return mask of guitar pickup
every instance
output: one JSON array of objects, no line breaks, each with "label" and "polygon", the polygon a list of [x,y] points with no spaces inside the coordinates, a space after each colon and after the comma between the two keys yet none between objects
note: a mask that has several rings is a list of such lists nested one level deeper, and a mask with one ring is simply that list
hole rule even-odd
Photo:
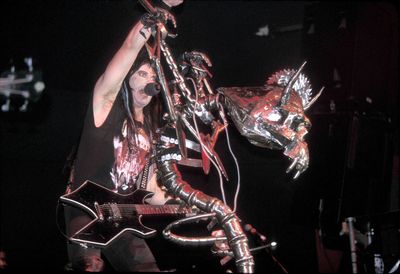
[{"label": "guitar pickup", "polygon": [[110,213],[109,219],[111,219],[113,221],[118,221],[122,220],[122,216],[117,204],[113,203],[111,203],[109,204],[111,212]]}]

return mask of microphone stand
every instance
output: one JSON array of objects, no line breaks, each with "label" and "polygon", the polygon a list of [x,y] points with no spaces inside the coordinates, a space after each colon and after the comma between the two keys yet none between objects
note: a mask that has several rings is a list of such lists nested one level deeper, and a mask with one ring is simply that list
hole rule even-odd
[{"label": "microphone stand", "polygon": [[267,253],[271,256],[272,260],[280,267],[283,272],[283,273],[287,274],[288,272],[287,270],[271,252],[270,253],[271,243],[267,244],[253,248],[250,249],[250,250],[252,253],[261,250],[265,249]]},{"label": "microphone stand", "polygon": [[273,260],[282,270],[285,274],[289,273],[288,272],[284,266],[280,263],[272,253],[270,253],[268,249],[266,249],[267,251],[270,255]]},{"label": "microphone stand", "polygon": [[[265,249],[267,253],[271,256],[272,260],[280,267],[283,272],[283,273],[287,274],[288,272],[287,270],[279,260],[272,254],[271,250],[276,248],[276,244],[274,245],[273,245],[270,243],[265,244],[267,237],[266,237],[258,232],[253,226],[249,225],[249,229],[246,229],[246,225],[244,229],[254,236],[258,236],[257,237],[263,244],[263,245],[253,248],[250,249],[251,254],[252,253]],[[254,229],[254,232],[251,231]]]},{"label": "microphone stand", "polygon": [[356,244],[355,245],[356,240],[355,239],[354,228],[353,224],[355,220],[355,218],[351,217],[346,218],[349,228],[350,247],[351,254],[352,272],[353,274],[357,274],[358,272],[357,263]]}]

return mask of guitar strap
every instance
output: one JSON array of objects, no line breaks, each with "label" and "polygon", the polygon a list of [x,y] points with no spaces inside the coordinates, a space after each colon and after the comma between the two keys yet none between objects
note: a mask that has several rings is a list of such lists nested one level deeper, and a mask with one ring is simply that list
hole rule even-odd
[{"label": "guitar strap", "polygon": [[78,148],[78,144],[76,144],[72,147],[71,151],[67,157],[66,161],[63,168],[63,173],[68,175],[67,181],[67,185],[65,190],[65,194],[70,193],[72,190],[72,184],[74,180],[74,174],[75,162]]},{"label": "guitar strap", "polygon": [[[154,172],[155,167],[155,163],[156,157],[152,156],[147,162],[144,167],[140,174],[139,174],[136,182],[137,186],[137,188],[142,189],[147,189],[147,185],[149,180]],[[150,178],[149,176],[150,174]]]}]

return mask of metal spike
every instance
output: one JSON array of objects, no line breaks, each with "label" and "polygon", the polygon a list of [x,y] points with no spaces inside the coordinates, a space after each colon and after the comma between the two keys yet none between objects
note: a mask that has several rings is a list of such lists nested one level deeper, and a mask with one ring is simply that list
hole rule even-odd
[{"label": "metal spike", "polygon": [[314,98],[304,107],[304,111],[308,110],[315,102],[320,96],[325,87],[322,87],[321,89],[315,97],[314,95]]},{"label": "metal spike", "polygon": [[307,61],[306,60],[296,72],[290,80],[284,90],[281,99],[280,104],[281,106],[286,104],[288,101],[290,97],[290,92],[293,86],[305,65],[306,65]]},{"label": "metal spike", "polygon": [[299,159],[300,158],[296,157],[288,168],[287,167],[286,173],[289,173],[296,165],[299,160]]}]

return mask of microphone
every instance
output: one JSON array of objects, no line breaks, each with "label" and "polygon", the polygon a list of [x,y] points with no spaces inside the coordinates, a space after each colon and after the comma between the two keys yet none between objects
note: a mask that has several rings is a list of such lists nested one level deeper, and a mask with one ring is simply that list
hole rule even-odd
[{"label": "microphone", "polygon": [[148,83],[144,88],[144,93],[149,96],[154,96],[158,94],[161,90],[161,88],[160,84],[156,83]]},{"label": "microphone", "polygon": [[248,232],[253,235],[257,236],[261,241],[261,242],[265,242],[267,241],[267,237],[260,233],[250,224],[246,224],[245,226],[244,224],[244,229],[247,233]]}]

